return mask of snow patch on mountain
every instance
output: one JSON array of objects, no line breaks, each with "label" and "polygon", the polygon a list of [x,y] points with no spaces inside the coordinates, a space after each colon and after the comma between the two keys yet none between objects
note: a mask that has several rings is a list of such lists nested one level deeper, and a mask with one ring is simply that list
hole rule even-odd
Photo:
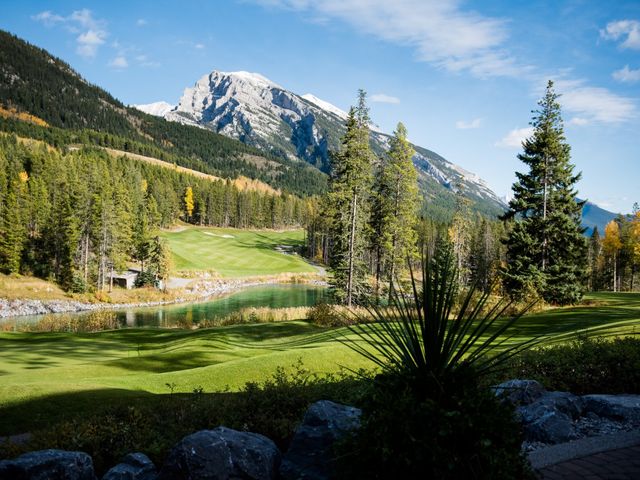
[{"label": "snow patch on mountain", "polygon": [[304,99],[310,102],[320,108],[324,110],[334,114],[343,120],[347,119],[348,114],[344,111],[330,103],[319,98],[310,93],[308,93],[301,96]]},{"label": "snow patch on mountain", "polygon": [[161,101],[148,104],[135,104],[131,106],[135,108],[148,114],[156,116],[163,117],[171,110],[176,106],[172,105],[165,101]]}]

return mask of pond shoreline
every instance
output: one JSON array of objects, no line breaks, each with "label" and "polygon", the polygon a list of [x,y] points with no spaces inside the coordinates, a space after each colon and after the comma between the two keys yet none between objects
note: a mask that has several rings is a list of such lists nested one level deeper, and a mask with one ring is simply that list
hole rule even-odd
[{"label": "pond shoreline", "polygon": [[[17,299],[11,300],[0,298],[0,320],[7,320],[26,316],[65,313],[76,313],[89,311],[110,310],[119,310],[131,308],[151,307],[178,304],[195,303],[205,301],[216,296],[234,292],[247,288],[258,286],[295,284],[294,282],[284,280],[280,278],[267,278],[261,279],[233,280],[204,280],[196,283],[187,290],[191,293],[170,300],[126,303],[91,303],[72,300],[49,300]],[[328,285],[326,281],[313,279],[303,282],[299,284],[322,286]]]}]

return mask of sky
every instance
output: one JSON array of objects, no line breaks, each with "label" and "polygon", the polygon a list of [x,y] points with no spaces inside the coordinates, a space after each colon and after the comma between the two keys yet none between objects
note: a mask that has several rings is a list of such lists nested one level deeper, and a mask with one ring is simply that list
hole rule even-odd
[{"label": "sky", "polygon": [[517,158],[521,140],[531,133],[529,121],[548,80],[554,80],[563,110],[566,138],[572,148],[572,161],[583,176],[578,185],[579,195],[613,212],[630,212],[635,201],[640,203],[640,1],[524,0],[250,0],[58,1],[0,0],[0,27],[62,58],[90,82],[102,87],[126,104],[147,103],[163,100],[176,104],[184,89],[212,70],[258,72],[297,94],[311,93],[345,110],[355,102],[358,88],[367,90],[373,121],[390,134],[400,120],[407,126],[410,140],[481,176],[498,195],[508,195],[517,171],[527,170]]}]

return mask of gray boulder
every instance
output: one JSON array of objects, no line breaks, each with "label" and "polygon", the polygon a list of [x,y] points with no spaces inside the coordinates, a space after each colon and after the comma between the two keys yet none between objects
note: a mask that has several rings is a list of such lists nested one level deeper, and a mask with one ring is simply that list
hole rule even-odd
[{"label": "gray boulder", "polygon": [[11,460],[0,461],[0,480],[95,480],[96,478],[91,457],[87,453],[51,449],[39,451],[30,452]]},{"label": "gray boulder", "polygon": [[593,413],[599,416],[614,420],[618,420],[635,424],[640,424],[640,395],[586,395],[582,397],[583,405],[583,409],[585,413]]},{"label": "gray boulder", "polygon": [[303,421],[297,429],[287,452],[284,457],[280,470],[281,478],[285,480],[301,479],[316,480],[324,480],[332,477],[333,469],[333,445],[346,434],[359,428],[360,424],[361,410],[354,407],[342,405],[329,401],[320,401],[311,405],[305,414]]},{"label": "gray boulder", "polygon": [[526,442],[562,443],[577,437],[573,420],[580,417],[582,410],[582,402],[581,398],[566,392],[546,392],[535,401],[527,405],[522,405],[516,409],[516,413],[522,423]]},{"label": "gray boulder", "polygon": [[492,388],[497,397],[508,401],[516,406],[527,405],[533,402],[542,396],[545,392],[544,386],[535,380],[530,380],[514,379],[502,383]]},{"label": "gray boulder", "polygon": [[158,476],[158,480],[224,480],[228,479],[259,480],[276,479],[280,461],[280,453],[276,445],[267,437],[254,433],[236,431],[225,427],[219,427],[215,429],[199,431],[184,438],[171,450]]},{"label": "gray boulder", "polygon": [[523,422],[523,430],[526,441],[533,442],[541,442],[551,444],[562,443],[570,440],[576,438],[575,428],[571,419],[569,416],[555,409],[544,406],[539,406],[536,411],[537,417],[530,417],[530,422]]},{"label": "gray boulder", "polygon": [[154,464],[144,453],[132,453],[125,456],[120,463],[109,470],[102,478],[102,480],[155,480],[157,476],[157,472]]}]

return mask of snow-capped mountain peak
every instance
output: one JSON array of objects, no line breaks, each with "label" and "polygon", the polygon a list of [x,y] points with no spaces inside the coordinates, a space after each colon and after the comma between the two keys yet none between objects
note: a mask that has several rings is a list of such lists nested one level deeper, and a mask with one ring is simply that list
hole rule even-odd
[{"label": "snow-capped mountain peak", "polygon": [[[301,96],[289,91],[260,74],[243,71],[233,72],[213,71],[199,79],[192,87],[186,88],[177,106],[163,115],[166,119],[213,130],[279,156],[285,156],[292,160],[302,160],[326,172],[330,169],[330,150],[339,148],[340,138],[344,132],[347,113],[334,105],[309,93]],[[466,194],[476,199],[493,210],[502,209],[504,205],[479,177],[449,162],[432,151],[416,146],[416,154],[413,159],[419,173],[419,179],[426,196],[434,196],[433,189],[438,188],[441,195],[451,195],[460,185]],[[371,137],[373,150],[379,155],[388,150],[390,136],[371,123]],[[433,181],[440,186],[435,188]]]},{"label": "snow-capped mountain peak", "polygon": [[161,117],[164,117],[166,113],[167,113],[176,106],[172,105],[165,101],[159,101],[154,103],[146,104],[138,104],[130,105],[133,107],[148,114]]},{"label": "snow-capped mountain peak", "polygon": [[310,93],[308,93],[301,96],[304,99],[324,110],[333,113],[341,119],[346,120],[348,115],[346,112],[337,107],[332,104],[317,97]]}]

